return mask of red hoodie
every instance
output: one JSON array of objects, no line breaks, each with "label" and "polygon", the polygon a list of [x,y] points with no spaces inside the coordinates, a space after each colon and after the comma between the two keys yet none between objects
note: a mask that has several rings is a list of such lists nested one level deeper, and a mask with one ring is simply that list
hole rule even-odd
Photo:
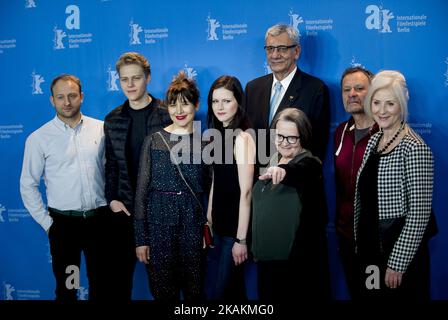
[{"label": "red hoodie", "polygon": [[336,197],[336,218],[335,225],[337,234],[345,237],[349,239],[353,239],[354,198],[357,174],[361,164],[368,141],[372,135],[378,131],[378,125],[374,124],[366,135],[355,145],[355,126],[353,116],[348,121],[341,123],[336,129],[334,135],[334,161],[335,175]]}]

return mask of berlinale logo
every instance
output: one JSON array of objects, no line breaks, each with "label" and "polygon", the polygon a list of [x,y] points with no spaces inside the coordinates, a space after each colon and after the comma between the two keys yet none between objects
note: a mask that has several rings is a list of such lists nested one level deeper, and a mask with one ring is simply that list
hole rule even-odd
[{"label": "berlinale logo", "polygon": [[119,78],[117,71],[113,70],[112,69],[110,64],[107,72],[108,74],[108,81],[107,79],[108,89],[106,90],[111,91],[119,91],[118,84],[117,86],[117,81]]},{"label": "berlinale logo", "polygon": [[3,217],[3,212],[7,210],[6,209],[4,205],[0,204],[0,222],[5,222],[5,219]]},{"label": "berlinale logo", "polygon": [[185,62],[184,66],[184,70],[188,78],[190,78],[196,80],[197,75],[197,71],[192,67],[189,67]]},{"label": "berlinale logo", "polygon": [[217,28],[219,28],[221,25],[219,21],[215,19],[210,17],[210,14],[207,18],[208,27],[207,30],[207,40],[218,40],[218,36],[216,32]]},{"label": "berlinale logo", "polygon": [[36,6],[36,4],[34,0],[26,0],[25,3],[25,8],[35,8]]},{"label": "berlinale logo", "polygon": [[[65,13],[70,15],[66,18],[65,25],[68,30],[74,29],[79,30],[80,28],[80,10],[78,6],[74,5],[70,5],[66,7]],[[54,40],[53,38],[54,45],[53,49],[57,50],[61,49],[65,49],[64,45],[63,40],[67,35],[63,29],[59,29],[56,25],[53,29],[54,33]]]},{"label": "berlinale logo", "polygon": [[16,290],[15,289],[11,284],[5,282],[3,283],[4,293],[4,300],[14,300],[14,298],[13,294]]},{"label": "berlinale logo", "polygon": [[134,45],[141,44],[140,38],[139,35],[143,30],[143,29],[139,24],[135,23],[134,22],[132,18],[129,24],[130,28],[130,32],[129,37],[130,35],[130,45]]},{"label": "berlinale logo", "polygon": [[39,94],[43,94],[43,92],[41,88],[41,83],[45,82],[45,80],[42,75],[38,74],[34,71],[33,71],[31,75],[32,79],[32,85],[31,83],[32,90],[32,94],[35,95]]},{"label": "berlinale logo", "polygon": [[365,66],[358,62],[357,61],[355,56],[352,56],[351,63],[350,62],[351,67],[358,67],[365,68]]},{"label": "berlinale logo", "polygon": [[57,50],[61,49],[65,49],[64,43],[62,41],[67,35],[62,29],[58,29],[58,28],[56,25],[53,29],[54,33],[54,41],[53,39],[54,45],[54,49]]},{"label": "berlinale logo", "polygon": [[375,5],[370,5],[365,8],[365,13],[370,15],[366,18],[365,23],[366,28],[370,30],[375,29],[382,33],[391,33],[392,31],[389,25],[389,21],[394,18],[395,18],[393,14],[389,9],[385,9],[381,6],[379,7]]},{"label": "berlinale logo", "polygon": [[270,68],[268,63],[266,62],[265,61],[263,66],[265,75],[268,74],[272,73],[272,70]]},{"label": "berlinale logo", "polygon": [[298,14],[293,12],[293,8],[292,10],[291,8],[288,15],[290,16],[290,25],[298,32],[299,38],[301,35],[299,28],[299,24],[304,22],[303,18]]}]

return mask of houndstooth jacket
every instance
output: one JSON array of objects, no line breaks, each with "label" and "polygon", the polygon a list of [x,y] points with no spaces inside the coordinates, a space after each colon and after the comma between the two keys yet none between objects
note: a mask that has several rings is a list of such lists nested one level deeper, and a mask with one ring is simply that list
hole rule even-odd
[{"label": "houndstooth jacket", "polygon": [[[428,223],[431,211],[433,184],[433,156],[431,150],[417,133],[410,129],[393,151],[386,155],[381,157],[379,164],[378,181],[378,201],[379,219],[385,219],[405,217],[405,223],[398,239],[395,243],[392,251],[388,259],[388,267],[399,272],[405,272],[412,260],[421,242]],[[365,151],[362,164],[358,172],[355,194],[355,204],[354,227],[356,242],[357,228],[360,211],[360,199],[358,191],[359,176],[363,169],[367,160],[374,150],[382,133],[378,132],[371,137]]]}]

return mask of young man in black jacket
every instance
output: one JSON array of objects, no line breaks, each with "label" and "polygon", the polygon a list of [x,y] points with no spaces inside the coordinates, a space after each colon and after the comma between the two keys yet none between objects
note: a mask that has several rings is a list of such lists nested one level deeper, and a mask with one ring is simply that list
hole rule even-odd
[{"label": "young man in black jacket", "polygon": [[110,298],[118,300],[130,300],[132,296],[132,285],[136,259],[133,224],[134,200],[141,146],[146,136],[155,132],[172,122],[162,102],[148,93],[147,86],[151,79],[151,72],[148,60],[143,56],[134,52],[123,53],[116,64],[116,68],[122,90],[128,99],[124,103],[113,110],[106,116],[104,125],[106,145],[106,196],[107,202],[112,212],[107,224],[107,231],[109,240],[108,249],[111,259],[106,271],[110,290]]}]

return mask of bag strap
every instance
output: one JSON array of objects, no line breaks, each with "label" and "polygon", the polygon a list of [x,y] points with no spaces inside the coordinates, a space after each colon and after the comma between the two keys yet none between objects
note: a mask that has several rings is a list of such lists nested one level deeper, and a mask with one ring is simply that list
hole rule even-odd
[{"label": "bag strap", "polygon": [[[201,203],[197,197],[195,193],[190,186],[186,180],[182,172],[178,163],[176,161],[175,164],[182,179],[194,197],[198,203],[202,211],[203,211],[203,207]],[[171,149],[169,146],[169,145],[159,130],[157,133],[159,134],[163,141],[170,153],[171,156]]]}]

